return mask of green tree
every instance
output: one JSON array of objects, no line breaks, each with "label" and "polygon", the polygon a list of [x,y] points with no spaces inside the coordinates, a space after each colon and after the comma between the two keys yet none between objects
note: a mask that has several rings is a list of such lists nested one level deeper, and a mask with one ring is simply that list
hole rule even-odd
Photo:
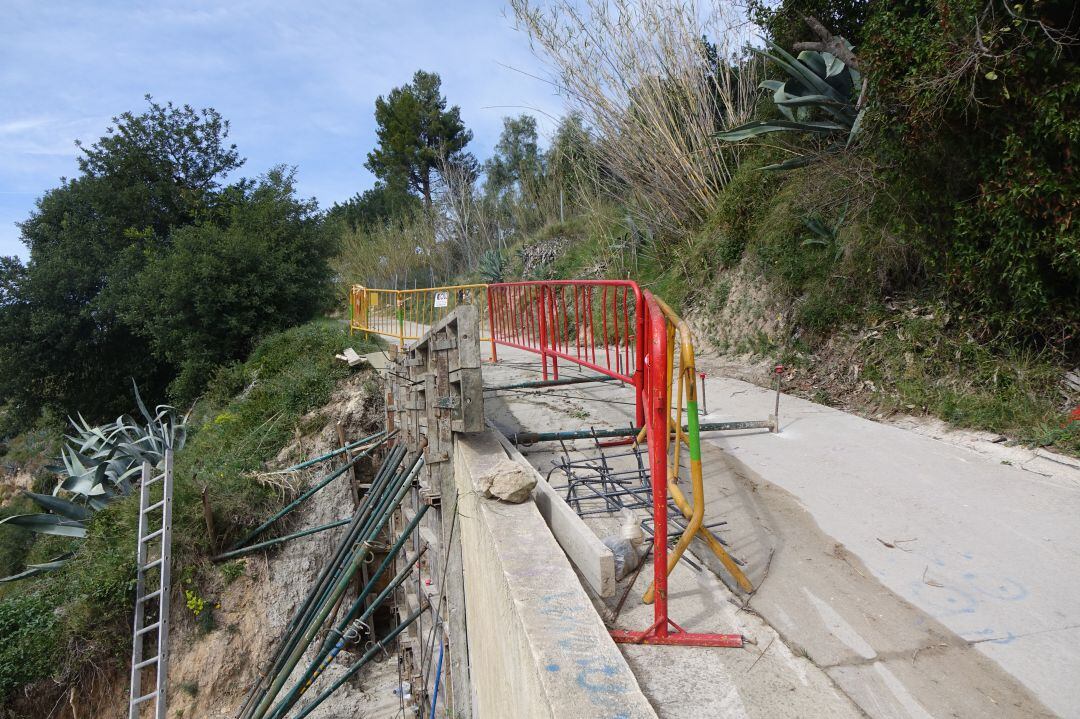
[{"label": "green tree", "polygon": [[243,165],[234,145],[227,142],[230,125],[212,108],[197,110],[188,105],[158,104],[147,94],[148,109],[139,116],[127,111],[112,121],[117,126],[108,128],[106,135],[87,148],[76,142],[82,150],[78,165],[83,177],[96,179],[110,195],[110,213],[124,219],[129,228],[152,230],[159,238],[165,236],[172,227],[187,224],[204,215],[221,189],[221,181],[227,174]]},{"label": "green tree", "polygon": [[503,118],[503,128],[493,156],[484,163],[484,201],[495,214],[499,227],[499,235],[517,231],[525,231],[538,223],[540,195],[546,187],[544,156],[539,149],[536,119],[528,115],[523,114],[515,118],[509,117]]},{"label": "green tree", "polygon": [[17,302],[19,297],[19,283],[25,278],[26,268],[18,257],[10,256],[0,256],[0,307],[4,307]]},{"label": "green tree", "polygon": [[172,229],[215,214],[223,177],[243,163],[228,140],[228,125],[215,110],[155,103],[148,97],[149,108],[141,114],[124,113],[98,142],[81,149],[79,176],[46,193],[21,228],[22,240],[31,253],[26,268],[14,269],[10,262],[4,272],[4,299],[0,303],[0,401],[7,401],[12,412],[26,423],[50,405],[63,413],[77,410],[95,418],[127,410],[129,378],[134,377],[149,393],[157,394],[169,380],[169,366],[154,356],[147,341],[119,316],[118,306],[128,284],[149,257],[167,245]]},{"label": "green tree", "polygon": [[394,89],[385,97],[381,96],[376,100],[375,112],[378,146],[368,154],[365,167],[389,186],[406,186],[422,198],[426,210],[432,206],[433,173],[437,173],[440,161],[455,161],[473,136],[462,123],[459,106],[447,107],[447,100],[441,93],[441,79],[437,74],[417,70],[411,83]]},{"label": "green tree", "polygon": [[521,196],[527,187],[535,187],[542,173],[542,156],[539,150],[536,119],[525,113],[516,118],[507,117],[503,119],[503,130],[495,147],[495,155],[484,163],[485,181],[485,192],[490,195],[503,195],[516,192]]},{"label": "green tree", "polygon": [[373,187],[342,203],[335,203],[327,212],[327,219],[331,222],[342,221],[351,231],[367,230],[395,219],[403,218],[420,209],[420,201],[403,186],[397,186],[377,181]]},{"label": "green tree", "polygon": [[546,171],[553,191],[558,193],[559,215],[564,218],[567,212],[584,210],[588,199],[597,193],[602,180],[610,187],[615,187],[615,181],[610,172],[605,170],[598,150],[580,114],[573,111],[560,120],[545,156]]},{"label": "green tree", "polygon": [[874,7],[872,3],[862,0],[749,0],[747,7],[750,18],[767,33],[768,38],[782,47],[791,48],[794,44],[808,39],[808,29],[805,19],[808,15],[814,17],[835,34],[848,39],[858,46],[862,44],[864,29]]},{"label": "green tree", "polygon": [[194,400],[217,365],[246,357],[258,338],[307,320],[326,307],[331,298],[331,273],[327,263],[336,247],[318,214],[316,201],[297,198],[295,190],[295,171],[278,166],[258,182],[237,192],[226,212],[225,222],[203,222],[182,227],[172,233],[168,250],[154,255],[126,293],[121,317],[150,341],[155,355],[180,371],[170,391],[182,403]]}]

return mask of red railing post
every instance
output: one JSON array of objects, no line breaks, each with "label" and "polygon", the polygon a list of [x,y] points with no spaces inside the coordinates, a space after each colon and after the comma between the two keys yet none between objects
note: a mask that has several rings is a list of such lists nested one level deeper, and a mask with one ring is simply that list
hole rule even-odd
[{"label": "red railing post", "polygon": [[[653,502],[654,526],[654,546],[653,550],[655,595],[654,606],[654,636],[662,640],[668,636],[667,541],[667,470],[668,404],[666,373],[668,335],[664,316],[654,304],[646,300],[643,327],[648,333],[648,356],[644,360],[647,435]],[[645,345],[645,337],[639,337],[639,346]]]},{"label": "red railing post", "polygon": [[548,354],[547,329],[545,300],[546,285],[541,284],[536,289],[537,316],[539,329],[539,342],[543,368],[543,379],[548,381]]},{"label": "red railing post", "polygon": [[557,351],[551,354],[553,374],[555,380],[559,379],[558,349],[559,335],[562,331],[555,308],[555,297],[554,290],[546,284],[543,289],[544,298],[543,305],[545,309],[550,345],[552,349]]},{"label": "red railing post", "polygon": [[645,380],[644,371],[646,339],[647,335],[646,326],[646,303],[643,294],[639,290],[636,294],[635,309],[635,367],[633,376],[635,389],[635,406],[636,427],[646,426],[646,421],[644,401],[644,392]]},{"label": "red railing post", "polygon": [[495,288],[489,286],[485,292],[487,300],[489,333],[490,341],[491,360],[494,364],[498,361],[496,347],[496,316],[494,309],[493,291]]}]

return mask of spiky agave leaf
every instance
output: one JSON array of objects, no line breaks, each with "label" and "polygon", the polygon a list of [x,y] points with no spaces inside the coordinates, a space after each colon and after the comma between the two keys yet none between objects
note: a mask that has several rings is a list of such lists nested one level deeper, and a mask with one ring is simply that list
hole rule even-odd
[{"label": "spiky agave leaf", "polygon": [[70,519],[54,514],[26,514],[24,515],[14,515],[0,520],[0,525],[8,524],[30,530],[37,533],[82,538],[86,537],[86,527],[83,521]]},{"label": "spiky agave leaf", "polygon": [[751,122],[728,131],[716,134],[718,138],[729,141],[736,141],[774,132],[786,132],[795,131],[804,132],[827,133],[848,129],[836,123],[828,122],[809,123],[774,120],[764,121],[760,120]]},{"label": "spiky agave leaf", "polygon": [[68,552],[54,558],[48,562],[40,564],[31,564],[22,572],[18,574],[0,578],[0,583],[5,583],[35,576],[40,574],[58,569],[63,566],[74,557],[75,552]]},{"label": "spiky agave leaf", "polygon": [[73,520],[85,520],[88,514],[86,508],[65,499],[59,497],[47,495],[43,495],[31,492],[25,493],[37,504],[47,511],[54,513]]},{"label": "spiky agave leaf", "polygon": [[[92,515],[117,499],[133,493],[133,482],[145,462],[160,466],[167,448],[180,449],[186,441],[186,416],[178,419],[174,407],[159,404],[151,415],[133,383],[137,404],[146,424],[141,424],[129,415],[121,415],[114,422],[91,426],[80,413],[77,420],[69,418],[72,430],[61,453],[61,465],[51,467],[61,478],[52,496],[29,493],[32,499],[49,513],[20,515],[3,519],[0,523],[40,533],[81,538],[86,537],[86,523]],[[23,572],[0,580],[4,582],[30,577],[62,566],[73,555],[69,554],[39,565],[31,565]],[[71,493],[73,499],[59,496],[61,492]]]},{"label": "spiky agave leaf", "polygon": [[[769,51],[755,51],[782,68],[790,78],[786,81],[768,80],[760,82],[759,88],[771,91],[774,103],[784,119],[755,121],[716,134],[717,139],[730,142],[736,142],[775,132],[797,132],[824,135],[846,133],[846,143],[832,143],[828,151],[835,152],[851,145],[859,135],[865,110],[856,107],[853,98],[861,80],[860,75],[832,53],[807,50],[795,57],[771,40],[768,44]],[[764,166],[762,170],[785,170],[808,165],[815,161],[814,156],[797,156],[783,162]],[[812,109],[828,115],[833,121],[809,121]]]},{"label": "spiky agave leaf", "polygon": [[488,250],[481,256],[479,264],[479,271],[482,279],[487,283],[495,283],[502,282],[505,265],[505,259],[502,253],[497,250]]}]

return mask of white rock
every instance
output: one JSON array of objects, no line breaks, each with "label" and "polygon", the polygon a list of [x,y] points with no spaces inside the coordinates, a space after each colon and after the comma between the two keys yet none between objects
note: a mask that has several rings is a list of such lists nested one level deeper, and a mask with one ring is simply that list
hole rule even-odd
[{"label": "white rock", "polygon": [[495,462],[478,474],[475,479],[478,492],[485,498],[497,498],[510,503],[520,503],[526,501],[536,484],[536,476],[514,461],[507,458]]}]

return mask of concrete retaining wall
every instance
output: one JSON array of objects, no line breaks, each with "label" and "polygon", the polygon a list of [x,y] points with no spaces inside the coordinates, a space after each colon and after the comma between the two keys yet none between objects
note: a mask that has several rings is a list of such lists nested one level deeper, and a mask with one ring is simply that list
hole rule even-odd
[{"label": "concrete retaining wall", "polygon": [[475,491],[473,478],[482,474],[485,466],[507,457],[495,431],[455,436],[455,479],[459,493],[457,521],[465,580],[466,623],[474,715],[482,719],[526,718],[581,719],[657,717],[533,501],[514,505],[480,497]]}]

